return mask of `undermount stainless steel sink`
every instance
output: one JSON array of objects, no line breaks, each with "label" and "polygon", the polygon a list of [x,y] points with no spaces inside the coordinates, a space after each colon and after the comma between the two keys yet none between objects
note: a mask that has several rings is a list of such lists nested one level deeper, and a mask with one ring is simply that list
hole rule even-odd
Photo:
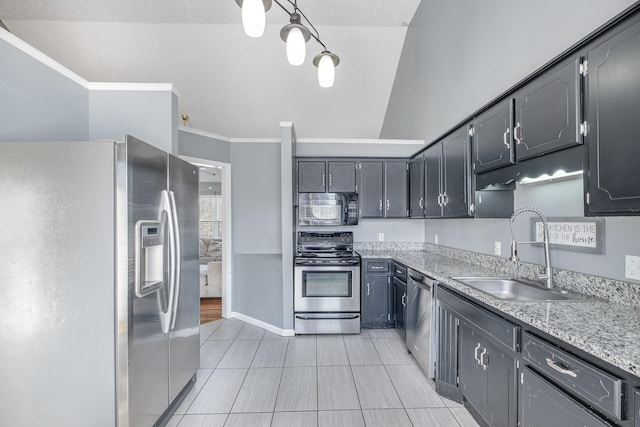
[{"label": "undermount stainless steel sink", "polygon": [[499,277],[453,277],[451,278],[500,299],[512,301],[548,301],[571,300],[578,300],[587,299],[584,296],[563,290],[555,289],[547,289],[534,284],[530,284],[518,279]]}]

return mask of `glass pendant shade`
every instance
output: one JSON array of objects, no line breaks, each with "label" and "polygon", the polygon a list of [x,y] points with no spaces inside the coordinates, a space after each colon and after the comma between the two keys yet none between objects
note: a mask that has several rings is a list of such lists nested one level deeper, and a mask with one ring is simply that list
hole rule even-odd
[{"label": "glass pendant shade", "polygon": [[251,37],[261,37],[264,33],[266,23],[265,8],[264,4],[262,0],[244,0],[242,4],[242,21],[244,30],[247,35]]},{"label": "glass pendant shade", "polygon": [[328,88],[333,86],[335,79],[335,67],[334,63],[332,59],[329,55],[323,55],[320,59],[318,66],[318,81],[321,87]]},{"label": "glass pendant shade", "polygon": [[293,27],[289,31],[286,42],[286,50],[288,62],[292,65],[300,65],[304,63],[306,54],[306,42],[304,36],[299,28]]}]

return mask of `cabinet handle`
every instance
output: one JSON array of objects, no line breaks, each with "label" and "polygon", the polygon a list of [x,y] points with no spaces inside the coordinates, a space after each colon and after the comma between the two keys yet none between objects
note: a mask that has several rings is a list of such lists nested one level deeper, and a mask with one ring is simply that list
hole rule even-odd
[{"label": "cabinet handle", "polygon": [[422,197],[421,196],[419,203],[419,207],[422,209],[424,209],[424,201]]},{"label": "cabinet handle", "polygon": [[445,191],[445,193],[443,193],[442,198],[443,202],[443,206],[446,206],[447,205],[449,200],[448,196]]},{"label": "cabinet handle", "polygon": [[370,294],[370,285],[371,284],[367,283],[367,296],[371,295]]},{"label": "cabinet handle", "polygon": [[477,345],[477,346],[474,351],[474,358],[479,365],[480,363],[480,358],[479,360],[478,350],[479,350],[481,346],[479,342]]},{"label": "cabinet handle", "polygon": [[514,138],[517,144],[521,144],[521,132],[518,131],[521,129],[521,126],[519,122],[517,122],[516,126],[514,129]]},{"label": "cabinet handle", "polygon": [[558,365],[555,361],[549,358],[546,358],[547,365],[556,371],[562,374],[572,376],[570,377],[576,378],[577,376],[576,372],[570,369],[568,369]]},{"label": "cabinet handle", "polygon": [[386,203],[386,207],[387,211],[389,210],[390,206],[390,202],[387,198]]},{"label": "cabinet handle", "polygon": [[403,306],[406,306],[406,294],[403,294],[402,297],[401,301]]},{"label": "cabinet handle", "polygon": [[488,365],[488,356],[487,359],[487,364],[485,364],[484,358],[487,353],[487,349],[485,348],[483,348],[483,350],[481,354],[480,355],[480,363],[483,367],[484,371]]},{"label": "cabinet handle", "polygon": [[503,142],[507,149],[510,149],[511,147],[510,143],[508,140],[508,135],[510,134],[510,130],[511,129],[507,128],[504,133],[503,136]]},{"label": "cabinet handle", "polygon": [[329,185],[331,188],[332,184],[332,174],[329,174]]},{"label": "cabinet handle", "polygon": [[325,174],[322,174],[322,184],[324,187],[325,183]]},{"label": "cabinet handle", "polygon": [[383,207],[383,201],[381,198],[379,201],[379,210],[382,211]]}]

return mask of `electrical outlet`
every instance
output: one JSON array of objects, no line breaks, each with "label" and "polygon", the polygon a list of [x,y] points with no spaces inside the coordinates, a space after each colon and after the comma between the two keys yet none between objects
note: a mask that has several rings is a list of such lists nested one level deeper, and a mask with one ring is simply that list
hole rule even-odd
[{"label": "electrical outlet", "polygon": [[437,244],[438,244],[439,241],[438,234],[435,234],[434,237],[434,243]]},{"label": "electrical outlet", "polygon": [[498,256],[502,255],[501,254],[501,242],[499,241],[495,241],[494,244],[494,254]]},{"label": "electrical outlet", "polygon": [[382,242],[383,240],[384,242],[384,233],[378,233],[378,241]]},{"label": "electrical outlet", "polygon": [[640,257],[636,256],[626,255],[625,258],[625,277],[630,279],[640,280]]}]

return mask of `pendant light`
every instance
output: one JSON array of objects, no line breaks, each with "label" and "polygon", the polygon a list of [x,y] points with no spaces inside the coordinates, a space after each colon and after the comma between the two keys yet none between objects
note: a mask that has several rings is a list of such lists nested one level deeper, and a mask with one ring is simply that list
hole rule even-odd
[{"label": "pendant light", "polygon": [[335,68],[339,63],[340,61],[338,56],[326,50],[317,55],[313,60],[313,64],[318,68],[318,81],[321,87],[325,88],[329,88],[333,86],[335,79]]},{"label": "pendant light", "polygon": [[286,42],[286,47],[287,59],[291,65],[300,65],[304,62],[306,54],[306,42],[310,41],[311,34],[308,28],[300,23],[300,14],[295,12],[290,15],[290,24],[286,25],[282,28],[280,33],[282,40]]},{"label": "pendant light", "polygon": [[[324,50],[313,59],[313,63],[318,69],[318,81],[321,87],[327,88],[333,86],[335,78],[335,68],[340,62],[339,57],[329,51],[321,40],[318,31],[303,12],[297,5],[297,0],[234,0],[242,9],[242,20],[245,33],[252,37],[261,37],[264,33],[266,21],[265,12],[269,10],[274,2],[290,17],[290,23],[282,28],[280,32],[281,39],[286,43],[286,51],[288,62],[292,65],[298,66],[304,63],[306,55],[306,44],[312,37]],[[293,11],[288,10],[285,4],[293,5]],[[303,18],[308,27],[300,23]]]},{"label": "pendant light", "polygon": [[266,22],[266,18],[265,13],[271,8],[272,0],[236,0],[236,2],[242,9],[242,21],[244,30],[247,35],[254,38],[261,37],[264,33]]}]

